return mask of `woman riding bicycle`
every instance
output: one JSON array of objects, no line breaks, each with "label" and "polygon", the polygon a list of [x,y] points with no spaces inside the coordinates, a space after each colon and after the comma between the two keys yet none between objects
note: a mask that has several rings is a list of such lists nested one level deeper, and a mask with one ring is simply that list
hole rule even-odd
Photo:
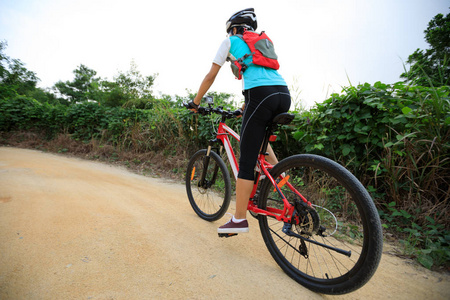
[{"label": "woman riding bicycle", "polygon": [[[228,37],[222,42],[214,59],[210,70],[202,81],[196,96],[189,104],[190,110],[197,111],[202,99],[213,83],[220,69],[227,60],[234,62],[238,61],[244,68],[241,73],[234,72],[237,76],[242,75],[243,83],[243,94],[245,98],[245,108],[243,112],[243,117],[240,138],[240,153],[238,178],[236,184],[236,213],[229,222],[218,228],[218,233],[243,233],[249,231],[246,215],[248,202],[254,183],[254,170],[267,125],[275,116],[289,110],[291,102],[290,94],[285,81],[276,69],[259,65],[252,62],[253,54],[248,45],[242,38],[246,31],[254,32],[257,28],[257,20],[253,8],[248,8],[240,11],[232,15],[226,23],[226,30]],[[272,151],[271,159],[276,161]]]}]

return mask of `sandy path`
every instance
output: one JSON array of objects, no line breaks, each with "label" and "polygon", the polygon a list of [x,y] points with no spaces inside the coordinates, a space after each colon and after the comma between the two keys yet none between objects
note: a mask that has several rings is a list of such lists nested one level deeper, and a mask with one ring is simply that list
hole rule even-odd
[{"label": "sandy path", "polygon": [[183,185],[137,175],[122,169],[99,163],[23,149],[0,147],[0,299],[230,299],[414,299],[450,299],[450,277],[416,267],[396,257],[385,254],[377,272],[371,281],[361,289],[349,295],[334,297],[316,294],[302,287],[285,275],[271,257],[262,240],[256,220],[250,219],[251,233],[223,240],[217,237],[216,229],[225,219],[210,224],[197,217],[189,205]]}]

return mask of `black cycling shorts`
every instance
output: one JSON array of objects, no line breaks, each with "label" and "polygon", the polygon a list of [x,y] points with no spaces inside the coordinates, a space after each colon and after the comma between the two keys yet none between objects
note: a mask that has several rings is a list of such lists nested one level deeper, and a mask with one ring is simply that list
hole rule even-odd
[{"label": "black cycling shorts", "polygon": [[245,108],[243,116],[241,131],[239,169],[238,178],[249,180],[254,180],[254,170],[259,152],[262,144],[267,126],[272,120],[277,115],[288,111],[291,104],[291,99],[289,91],[286,86],[262,86],[246,90],[243,93],[245,97]]}]

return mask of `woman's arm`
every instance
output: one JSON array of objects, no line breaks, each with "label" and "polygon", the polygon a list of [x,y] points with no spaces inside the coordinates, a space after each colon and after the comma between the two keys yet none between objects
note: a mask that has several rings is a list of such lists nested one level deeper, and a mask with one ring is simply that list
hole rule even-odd
[{"label": "woman's arm", "polygon": [[198,92],[193,101],[195,105],[200,105],[201,101],[201,100],[206,93],[214,82],[217,75],[221,67],[221,66],[214,63],[213,62],[210,70],[205,77],[202,82],[199,88]]}]

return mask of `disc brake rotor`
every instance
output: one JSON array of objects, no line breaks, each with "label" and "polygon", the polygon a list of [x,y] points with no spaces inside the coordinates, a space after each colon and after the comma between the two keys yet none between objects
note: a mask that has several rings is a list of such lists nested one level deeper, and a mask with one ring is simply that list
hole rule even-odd
[{"label": "disc brake rotor", "polygon": [[320,219],[318,214],[315,209],[309,206],[305,203],[300,201],[296,201],[295,206],[296,210],[293,219],[294,224],[297,231],[300,235],[306,236],[311,236],[316,233],[319,229],[320,223]]}]

